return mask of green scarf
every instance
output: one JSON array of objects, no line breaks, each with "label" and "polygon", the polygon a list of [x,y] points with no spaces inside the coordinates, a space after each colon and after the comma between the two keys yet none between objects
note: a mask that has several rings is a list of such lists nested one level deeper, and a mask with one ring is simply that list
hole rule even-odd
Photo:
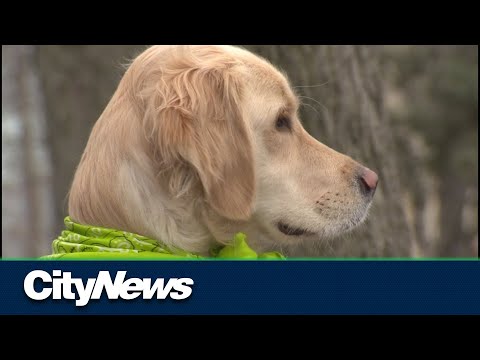
[{"label": "green scarf", "polygon": [[[95,226],[82,225],[72,221],[69,216],[64,221],[66,228],[52,244],[53,254],[41,258],[49,260],[56,259],[103,260],[110,259],[114,260],[137,259],[161,260],[206,259],[206,257],[189,253],[177,248],[169,247],[165,244],[141,235],[123,231]],[[258,254],[249,247],[246,242],[246,235],[238,232],[234,237],[232,244],[215,248],[210,251],[212,258],[227,259],[286,259],[281,253],[273,252]]]}]

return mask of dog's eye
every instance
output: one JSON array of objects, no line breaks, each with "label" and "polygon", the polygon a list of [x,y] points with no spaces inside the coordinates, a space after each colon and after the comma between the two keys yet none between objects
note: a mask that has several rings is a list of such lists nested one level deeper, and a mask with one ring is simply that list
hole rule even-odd
[{"label": "dog's eye", "polygon": [[291,129],[291,119],[285,116],[279,116],[276,121],[275,126],[277,130],[282,131],[290,131]]}]

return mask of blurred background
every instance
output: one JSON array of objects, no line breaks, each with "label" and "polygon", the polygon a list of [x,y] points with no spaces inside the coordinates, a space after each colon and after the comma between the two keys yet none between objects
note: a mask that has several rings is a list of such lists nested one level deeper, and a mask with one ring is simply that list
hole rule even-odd
[{"label": "blurred background", "polygon": [[[346,46],[255,45],[245,47],[263,56],[284,70],[303,101],[302,118],[306,129],[323,143],[354,158],[377,172],[381,178],[368,221],[354,232],[334,241],[300,250],[311,256],[344,257],[478,257],[478,46],[398,46]],[[115,90],[127,63],[147,47],[127,45],[117,46],[2,46],[2,257],[35,257],[50,253],[51,242],[63,228],[63,219],[67,214],[67,192],[91,129]]]}]

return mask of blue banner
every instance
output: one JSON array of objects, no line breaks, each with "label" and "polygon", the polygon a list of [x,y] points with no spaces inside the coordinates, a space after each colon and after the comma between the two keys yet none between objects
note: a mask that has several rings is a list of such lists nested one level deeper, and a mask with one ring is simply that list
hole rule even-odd
[{"label": "blue banner", "polygon": [[269,261],[25,261],[4,261],[0,261],[0,314],[281,314],[480,314],[480,261],[379,260]]}]

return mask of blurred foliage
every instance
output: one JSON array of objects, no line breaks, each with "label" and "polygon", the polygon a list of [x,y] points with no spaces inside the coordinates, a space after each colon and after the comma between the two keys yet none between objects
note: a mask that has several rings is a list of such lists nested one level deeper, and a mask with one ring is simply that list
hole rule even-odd
[{"label": "blurred foliage", "polygon": [[[402,172],[402,181],[408,185],[416,208],[424,213],[428,207],[429,193],[437,192],[440,203],[439,233],[441,237],[435,243],[426,247],[433,256],[468,256],[473,253],[478,254],[474,243],[478,240],[478,164],[478,46],[452,45],[431,45],[427,46],[387,46],[382,49],[386,72],[386,83],[392,98],[388,107],[392,117],[394,131],[400,134],[396,140],[400,152],[407,155],[400,158],[402,168],[410,170]],[[425,238],[422,239],[422,223],[418,222],[417,232],[420,236],[420,243],[425,245]],[[408,163],[412,158],[418,164],[414,168]]]},{"label": "blurred foliage", "polygon": [[456,172],[468,185],[475,185],[478,181],[478,46],[409,46],[401,47],[399,51],[387,51],[385,56],[397,64],[393,72],[393,82],[398,88],[402,88],[407,95],[405,111],[393,114],[396,121],[406,120],[412,128],[422,134],[429,148],[428,164],[435,173],[441,174],[447,171]]}]

